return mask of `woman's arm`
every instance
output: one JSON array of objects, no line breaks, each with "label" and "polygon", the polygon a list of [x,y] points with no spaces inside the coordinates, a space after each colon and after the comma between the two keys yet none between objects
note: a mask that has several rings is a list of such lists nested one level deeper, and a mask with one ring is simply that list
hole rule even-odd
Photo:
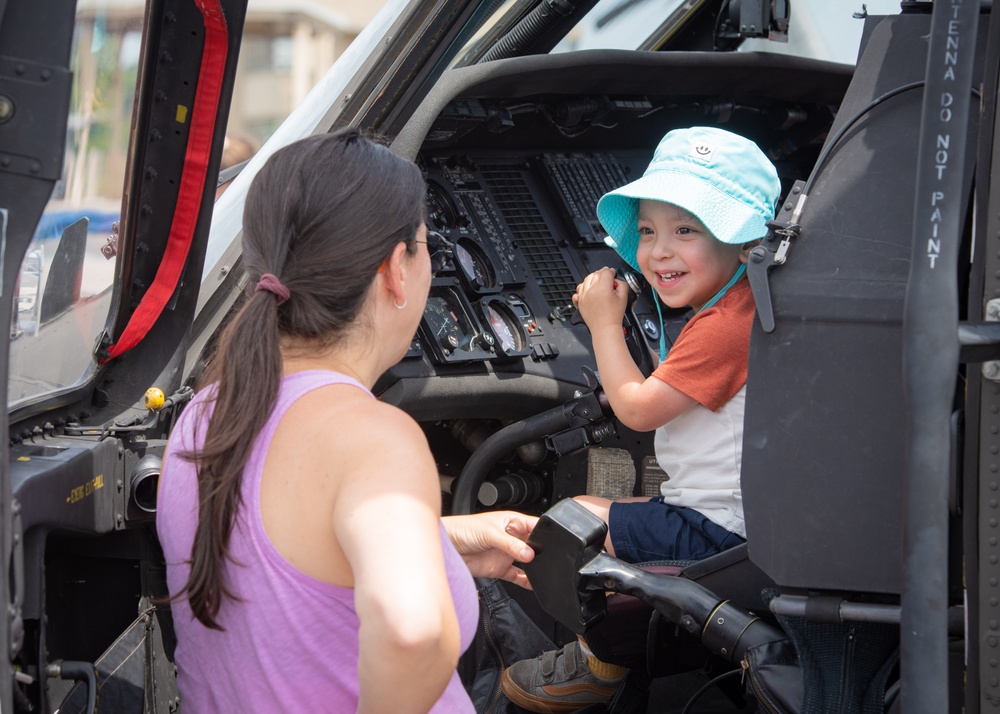
[{"label": "woman's arm", "polygon": [[355,425],[378,424],[377,428],[358,428],[357,447],[345,465],[343,454],[330,455],[352,475],[342,480],[335,498],[333,529],[354,573],[355,607],[360,620],[359,675],[359,713],[427,712],[442,694],[458,663],[460,636],[441,549],[439,484],[436,467],[422,432],[414,421],[397,409],[374,402],[355,418]]}]

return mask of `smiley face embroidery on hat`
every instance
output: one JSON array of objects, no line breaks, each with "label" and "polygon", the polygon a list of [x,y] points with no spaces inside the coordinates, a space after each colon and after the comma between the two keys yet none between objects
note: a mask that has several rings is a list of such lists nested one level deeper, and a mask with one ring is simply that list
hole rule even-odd
[{"label": "smiley face embroidery on hat", "polygon": [[689,156],[693,158],[700,159],[707,162],[710,161],[715,150],[714,146],[703,143],[697,143],[692,146]]}]

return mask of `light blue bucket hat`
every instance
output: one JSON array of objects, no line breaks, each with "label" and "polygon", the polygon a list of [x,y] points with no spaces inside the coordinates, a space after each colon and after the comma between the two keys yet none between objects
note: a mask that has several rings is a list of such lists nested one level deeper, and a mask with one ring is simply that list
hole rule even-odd
[{"label": "light blue bucket hat", "polygon": [[609,235],[607,241],[634,269],[641,270],[636,261],[638,205],[640,199],[658,200],[676,205],[697,217],[716,238],[724,243],[741,245],[764,237],[767,231],[766,222],[773,218],[780,191],[780,184],[775,167],[755,143],[739,135],[712,127],[694,127],[669,131],[660,142],[649,165],[641,178],[604,195],[597,204],[597,217]]}]

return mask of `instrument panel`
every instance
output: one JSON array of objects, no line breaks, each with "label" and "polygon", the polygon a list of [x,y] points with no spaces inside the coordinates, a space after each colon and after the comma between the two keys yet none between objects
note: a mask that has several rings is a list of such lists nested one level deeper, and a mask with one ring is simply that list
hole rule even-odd
[{"label": "instrument panel", "polygon": [[623,161],[608,153],[547,153],[512,157],[510,151],[501,153],[421,156],[427,184],[428,227],[449,239],[454,246],[452,259],[434,280],[418,333],[407,357],[426,359],[437,368],[470,363],[493,363],[502,369],[504,364],[522,361],[551,362],[575,342],[588,338],[585,327],[570,323],[573,292],[584,276],[602,265],[619,265],[621,260],[603,242],[605,234],[596,217],[596,203],[602,194],[627,182],[635,167],[640,171],[648,157],[636,153]]}]

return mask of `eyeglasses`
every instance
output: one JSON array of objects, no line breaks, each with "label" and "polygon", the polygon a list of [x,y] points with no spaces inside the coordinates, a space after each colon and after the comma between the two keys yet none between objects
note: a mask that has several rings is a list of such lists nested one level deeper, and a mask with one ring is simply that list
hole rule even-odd
[{"label": "eyeglasses", "polygon": [[432,275],[436,276],[446,265],[453,258],[453,243],[436,231],[427,231],[427,240],[423,241],[414,239],[408,242],[415,243],[425,243],[428,247],[428,251],[430,259]]}]

